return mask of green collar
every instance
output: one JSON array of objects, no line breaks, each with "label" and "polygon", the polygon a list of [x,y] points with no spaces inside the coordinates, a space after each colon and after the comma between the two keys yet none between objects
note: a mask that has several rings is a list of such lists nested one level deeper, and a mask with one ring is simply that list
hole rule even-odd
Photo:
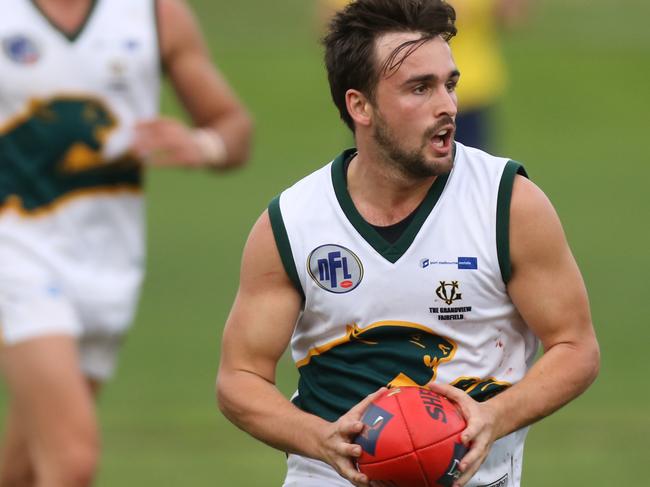
[{"label": "green collar", "polygon": [[391,263],[395,263],[408,249],[439,199],[450,175],[438,176],[433,183],[413,219],[400,238],[392,244],[385,240],[360,214],[354,205],[348,191],[345,170],[345,161],[355,153],[357,149],[347,149],[332,162],[332,181],[335,193],[339,204],[347,218],[360,235],[381,255]]},{"label": "green collar", "polygon": [[74,42],[81,35],[88,23],[100,0],[91,0],[91,4],[82,23],[79,26],[74,32],[69,33],[61,29],[61,27],[54,22],[38,4],[35,0],[31,0],[31,2],[34,6],[48,22],[54,29],[58,31],[71,42]]}]

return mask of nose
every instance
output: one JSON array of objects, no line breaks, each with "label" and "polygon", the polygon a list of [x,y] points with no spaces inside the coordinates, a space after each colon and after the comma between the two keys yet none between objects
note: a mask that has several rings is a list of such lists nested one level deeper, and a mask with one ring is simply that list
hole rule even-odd
[{"label": "nose", "polygon": [[435,98],[435,114],[436,118],[447,115],[453,118],[457,115],[458,110],[457,105],[457,96],[455,90],[449,91],[445,84],[438,89],[437,95]]}]

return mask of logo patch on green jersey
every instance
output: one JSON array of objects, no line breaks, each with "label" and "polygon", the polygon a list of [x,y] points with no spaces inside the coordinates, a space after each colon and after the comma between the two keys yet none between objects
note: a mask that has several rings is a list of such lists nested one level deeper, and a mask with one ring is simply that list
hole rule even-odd
[{"label": "logo patch on green jersey", "polygon": [[102,154],[102,150],[109,135],[117,126],[116,118],[101,100],[90,97],[66,97],[62,96],[43,100],[33,100],[27,110],[0,129],[0,156],[3,162],[0,172],[0,205],[12,201],[26,211],[36,210],[48,205],[62,196],[75,191],[99,188],[112,188],[126,186],[138,188],[141,182],[140,167],[131,156],[107,164]]}]

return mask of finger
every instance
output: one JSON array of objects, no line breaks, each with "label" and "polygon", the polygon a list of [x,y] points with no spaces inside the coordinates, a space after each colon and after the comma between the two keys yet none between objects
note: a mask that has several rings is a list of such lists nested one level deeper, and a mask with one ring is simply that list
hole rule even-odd
[{"label": "finger", "polygon": [[475,444],[469,451],[462,459],[460,463],[459,469],[464,473],[470,470],[486,456],[485,446]]},{"label": "finger", "polygon": [[358,471],[352,462],[348,460],[349,461],[342,462],[338,465],[340,474],[354,484],[360,486],[367,487],[369,483],[369,480],[367,476],[361,472]]},{"label": "finger", "polygon": [[156,148],[158,138],[154,136],[154,132],[147,128],[142,128],[135,131],[132,144],[133,149],[142,157],[147,155]]},{"label": "finger", "polygon": [[134,131],[134,140],[138,141],[142,143],[151,143],[158,138],[156,135],[158,131],[156,124],[153,122],[141,122],[136,125]]},{"label": "finger", "polygon": [[474,476],[479,469],[482,463],[482,461],[471,465],[467,470],[463,472],[459,478],[453,483],[454,487],[461,487],[467,484]]},{"label": "finger", "polygon": [[461,440],[463,444],[467,446],[474,443],[482,431],[483,431],[484,425],[481,421],[474,419],[469,419],[466,428],[461,434]]},{"label": "finger", "polygon": [[362,473],[358,472],[352,477],[348,477],[348,481],[349,479],[355,486],[360,487],[368,487],[370,482],[368,478],[365,474],[360,474]]},{"label": "finger", "polygon": [[365,398],[349,410],[347,414],[349,414],[353,417],[360,418],[363,413],[371,403],[385,392],[388,388],[383,387],[378,390],[370,394]]},{"label": "finger", "polygon": [[153,118],[151,119],[141,120],[135,123],[135,129],[140,131],[157,130],[157,128],[166,124],[167,120],[163,118]]},{"label": "finger", "polygon": [[147,130],[153,125],[153,121],[149,120],[143,120],[135,123],[134,128],[136,132],[143,132]]},{"label": "finger", "polygon": [[362,422],[357,419],[351,419],[349,420],[341,421],[339,427],[339,434],[346,438],[349,438],[357,435],[362,431],[364,426]]},{"label": "finger", "polygon": [[361,456],[362,450],[361,446],[356,444],[346,443],[341,443],[341,446],[337,449],[339,454],[346,457],[357,458]]},{"label": "finger", "polygon": [[476,443],[462,459],[459,468],[461,475],[457,480],[462,486],[469,481],[479,469],[489,452],[489,449],[485,443]]},{"label": "finger", "polygon": [[467,446],[481,430],[481,425],[477,424],[473,421],[474,411],[477,404],[475,400],[469,396],[466,392],[450,385],[444,384],[429,383],[427,386],[431,390],[446,397],[459,407],[467,423],[467,427],[463,432],[461,436],[462,441]]},{"label": "finger", "polygon": [[145,165],[151,166],[162,167],[169,166],[174,164],[174,159],[167,151],[163,150],[154,150],[149,152],[148,152],[144,158]]},{"label": "finger", "polygon": [[433,391],[444,396],[453,401],[460,404],[465,401],[469,398],[468,394],[462,390],[448,384],[442,384],[433,382],[427,384],[428,388]]}]

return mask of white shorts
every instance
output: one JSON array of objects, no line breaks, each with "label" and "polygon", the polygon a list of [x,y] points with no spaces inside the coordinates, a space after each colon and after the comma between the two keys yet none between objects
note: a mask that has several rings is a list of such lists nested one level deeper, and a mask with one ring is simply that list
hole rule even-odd
[{"label": "white shorts", "polygon": [[101,274],[95,274],[92,278],[79,274],[72,265],[66,275],[42,258],[8,242],[1,242],[0,247],[0,332],[3,345],[9,346],[39,337],[51,335],[69,335],[78,339],[81,367],[84,375],[103,382],[113,374],[121,341],[133,318],[138,297],[138,291],[111,293],[109,289],[116,285],[116,276],[110,276],[106,281]]},{"label": "white shorts", "polygon": [[[498,440],[494,443],[488,456],[479,470],[466,487],[520,487],[523,447],[528,428],[524,428]],[[291,454],[287,457],[287,474],[283,487],[351,487],[352,485],[340,476],[332,467],[320,461]]]}]

